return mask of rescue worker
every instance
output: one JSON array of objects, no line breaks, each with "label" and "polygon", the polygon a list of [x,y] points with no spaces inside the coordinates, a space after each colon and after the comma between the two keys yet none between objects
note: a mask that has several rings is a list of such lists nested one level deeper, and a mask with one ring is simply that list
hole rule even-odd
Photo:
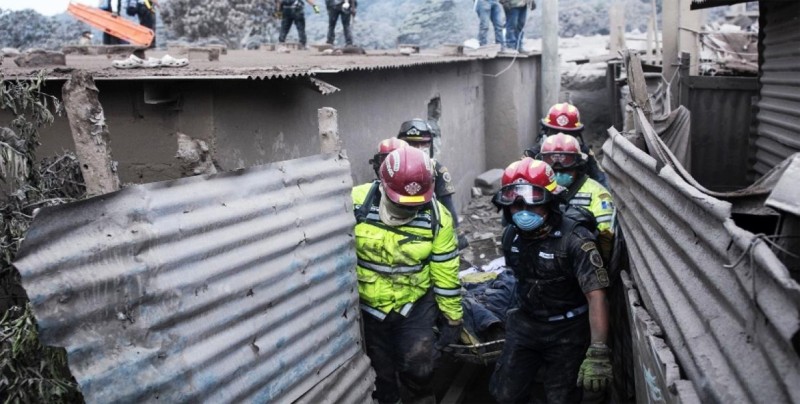
[{"label": "rescue worker", "polygon": [[156,44],[156,39],[155,35],[156,29],[156,8],[158,5],[158,0],[138,0],[138,14],[139,24],[154,31],[154,36],[149,48],[155,48]]},{"label": "rescue worker", "polygon": [[610,262],[610,258],[614,235],[613,228],[614,209],[613,200],[608,190],[598,182],[592,179],[586,174],[588,156],[582,152],[578,140],[570,135],[560,133],[555,135],[547,137],[542,144],[540,154],[537,158],[548,164],[554,169],[556,182],[568,190],[561,198],[571,205],[583,207],[593,214],[597,223],[597,243],[603,259],[606,263]]},{"label": "rescue worker", "polygon": [[[459,260],[452,220],[448,210],[435,200],[431,159],[421,151],[410,147],[401,147],[389,153],[379,169],[380,180],[355,187],[352,192],[356,220],[355,235],[358,287],[363,315],[366,348],[377,376],[374,397],[379,403],[391,403],[433,400],[432,381],[436,348],[455,342],[459,335],[462,321],[461,288],[457,275]],[[433,328],[440,311],[448,321],[440,329],[440,339],[435,339]]]},{"label": "rescue worker", "polygon": [[435,172],[435,191],[436,197],[449,211],[453,218],[454,226],[458,228],[458,215],[452,199],[455,189],[451,175],[446,167],[436,160],[433,160],[434,155],[433,142],[433,131],[430,125],[424,120],[417,118],[402,123],[397,138],[406,141],[410,146],[421,150],[429,156],[433,161]]},{"label": "rescue worker", "polygon": [[[294,23],[298,33],[298,37],[302,50],[306,48],[307,39],[305,29],[305,19],[304,4],[303,0],[276,0],[276,7],[281,18],[281,25],[278,42],[284,44],[291,27]],[[320,10],[313,0],[305,0],[312,8],[315,14],[319,14]]]},{"label": "rescue worker", "polygon": [[334,45],[335,41],[335,31],[338,19],[341,19],[346,46],[353,46],[353,41],[351,27],[351,18],[355,19],[357,4],[357,0],[326,0],[326,7],[329,19],[326,44]]},{"label": "rescue worker", "polygon": [[612,379],[610,351],[607,345],[609,322],[605,288],[609,286],[608,275],[596,246],[592,231],[585,224],[562,212],[555,192],[560,192],[553,169],[544,162],[527,157],[508,166],[504,171],[501,188],[492,201],[502,212],[507,225],[502,238],[502,245],[507,267],[512,269],[519,282],[516,292],[516,305],[507,314],[505,344],[491,380],[490,391],[499,403],[529,402],[534,378],[540,368],[545,367],[544,390],[549,403],[578,403],[581,398],[581,386],[588,391],[605,390]]},{"label": "rescue worker", "polygon": [[[121,10],[122,0],[100,0],[98,7],[102,10],[112,13],[116,15],[121,15]],[[102,40],[103,45],[115,45],[123,43],[120,39],[104,31],[103,33]]]},{"label": "rescue worker", "polygon": [[580,119],[580,111],[573,104],[563,103],[554,104],[549,110],[547,116],[541,120],[541,129],[535,145],[523,152],[524,156],[535,158],[540,152],[542,141],[549,136],[559,133],[564,133],[572,135],[580,141],[581,145],[581,151],[588,156],[587,163],[587,174],[593,179],[597,181],[607,189],[609,188],[605,173],[599,165],[592,150],[585,142],[582,136],[584,126]]},{"label": "rescue worker", "polygon": [[398,148],[403,147],[409,147],[408,143],[395,137],[385,139],[380,142],[378,147],[378,151],[369,162],[372,166],[378,179],[380,175],[379,173],[380,167],[383,162],[388,154]]}]

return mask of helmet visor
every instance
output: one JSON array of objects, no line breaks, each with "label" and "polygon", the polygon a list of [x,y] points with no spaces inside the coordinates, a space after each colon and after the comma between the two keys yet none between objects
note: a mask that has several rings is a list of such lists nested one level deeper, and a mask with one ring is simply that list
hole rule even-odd
[{"label": "helmet visor", "polygon": [[554,168],[569,168],[574,166],[578,164],[579,158],[577,154],[571,153],[549,153],[545,154],[541,154],[541,160],[548,164]]},{"label": "helmet visor", "polygon": [[514,204],[519,200],[528,205],[539,205],[547,203],[549,200],[550,193],[544,188],[530,184],[512,184],[502,187],[495,198],[497,203],[504,206],[510,206]]}]

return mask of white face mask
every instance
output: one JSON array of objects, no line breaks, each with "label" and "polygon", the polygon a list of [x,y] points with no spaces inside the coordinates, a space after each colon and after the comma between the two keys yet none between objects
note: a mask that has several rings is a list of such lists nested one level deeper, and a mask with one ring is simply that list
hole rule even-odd
[{"label": "white face mask", "polygon": [[416,216],[417,211],[399,209],[384,196],[381,198],[379,206],[379,214],[382,222],[390,226],[400,226],[411,222]]}]

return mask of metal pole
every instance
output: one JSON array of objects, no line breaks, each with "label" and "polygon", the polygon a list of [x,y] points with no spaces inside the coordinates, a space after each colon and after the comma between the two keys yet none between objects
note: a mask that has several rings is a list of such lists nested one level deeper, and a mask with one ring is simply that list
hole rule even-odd
[{"label": "metal pole", "polygon": [[558,20],[559,16],[558,9],[558,0],[543,0],[542,3],[542,73],[542,116],[545,115],[551,106],[559,102],[560,84],[560,66],[558,53],[559,43],[558,33],[559,29]]}]

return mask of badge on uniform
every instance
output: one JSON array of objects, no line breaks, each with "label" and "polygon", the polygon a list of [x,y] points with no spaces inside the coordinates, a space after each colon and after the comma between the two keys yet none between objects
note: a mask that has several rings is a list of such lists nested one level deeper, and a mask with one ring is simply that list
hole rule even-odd
[{"label": "badge on uniform", "polygon": [[611,204],[610,203],[606,201],[602,201],[601,204],[601,208],[604,210],[610,209],[611,208]]},{"label": "badge on uniform", "polygon": [[603,262],[601,256],[596,248],[590,252],[590,260],[591,264],[598,268],[603,268]]}]

